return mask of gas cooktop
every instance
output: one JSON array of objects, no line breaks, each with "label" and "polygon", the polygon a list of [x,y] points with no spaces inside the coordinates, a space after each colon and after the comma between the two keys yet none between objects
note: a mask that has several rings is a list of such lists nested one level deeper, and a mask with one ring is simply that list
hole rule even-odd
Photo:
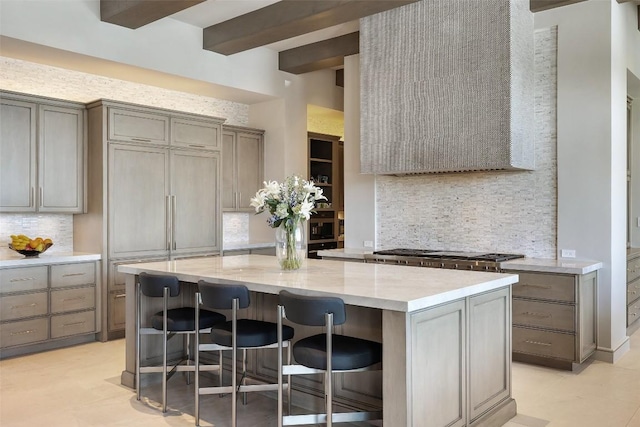
[{"label": "gas cooktop", "polygon": [[395,249],[384,250],[372,252],[375,255],[383,255],[401,257],[413,257],[439,259],[450,259],[476,261],[485,261],[500,262],[524,257],[524,255],[516,254],[487,253],[483,252],[445,251],[422,249],[397,248]]}]

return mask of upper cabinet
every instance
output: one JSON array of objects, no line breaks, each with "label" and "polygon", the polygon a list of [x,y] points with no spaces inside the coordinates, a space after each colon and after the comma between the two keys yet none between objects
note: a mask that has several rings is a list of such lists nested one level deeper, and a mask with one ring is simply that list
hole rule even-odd
[{"label": "upper cabinet", "polygon": [[260,130],[234,126],[223,125],[223,158],[222,162],[223,184],[223,211],[252,211],[253,209],[250,205],[250,200],[262,186],[263,180],[263,173],[264,131]]},{"label": "upper cabinet", "polygon": [[169,116],[121,108],[110,107],[109,112],[108,140],[112,141],[116,141],[140,143],[149,143],[163,145],[169,145]]},{"label": "upper cabinet", "polygon": [[0,92],[0,179],[2,186],[0,193],[0,212],[35,212],[82,213],[85,208],[85,193],[86,109],[82,104],[17,94],[8,92]]}]

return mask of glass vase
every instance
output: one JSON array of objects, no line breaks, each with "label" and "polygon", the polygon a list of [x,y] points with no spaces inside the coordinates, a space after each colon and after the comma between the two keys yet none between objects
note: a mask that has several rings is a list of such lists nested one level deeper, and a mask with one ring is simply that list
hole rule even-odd
[{"label": "glass vase", "polygon": [[296,270],[300,268],[306,256],[306,247],[304,239],[304,225],[303,221],[283,221],[281,225],[276,229],[276,255],[280,266],[282,270]]}]

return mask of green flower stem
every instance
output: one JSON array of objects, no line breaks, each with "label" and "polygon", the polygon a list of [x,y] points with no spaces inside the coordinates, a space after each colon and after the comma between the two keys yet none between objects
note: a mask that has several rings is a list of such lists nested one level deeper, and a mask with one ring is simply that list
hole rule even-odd
[{"label": "green flower stem", "polygon": [[285,232],[287,245],[286,250],[286,257],[281,260],[281,268],[285,270],[293,270],[301,268],[302,260],[298,256],[296,245],[295,236],[296,225],[295,223],[291,226],[283,225]]}]

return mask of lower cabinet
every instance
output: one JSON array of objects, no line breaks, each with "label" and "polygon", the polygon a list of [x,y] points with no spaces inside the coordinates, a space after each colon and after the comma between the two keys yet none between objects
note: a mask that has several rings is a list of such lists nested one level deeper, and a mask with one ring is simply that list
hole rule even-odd
[{"label": "lower cabinet", "polygon": [[251,254],[264,255],[275,256],[275,246],[269,247],[253,248],[245,249],[223,250],[223,256],[247,255]]},{"label": "lower cabinet", "polygon": [[513,286],[513,360],[564,369],[573,369],[575,365],[583,362],[596,351],[596,314],[597,272],[580,275],[515,271],[508,271],[519,274],[521,281]]},{"label": "lower cabinet", "polygon": [[[99,331],[96,308],[99,266],[98,262],[78,262],[80,263],[59,264],[0,269],[0,357],[8,357],[62,346],[79,342],[95,340],[95,333]],[[74,341],[64,341],[68,338]]]},{"label": "lower cabinet", "polygon": [[627,263],[627,335],[631,335],[635,331],[640,328],[640,250],[636,250],[628,254]]}]

